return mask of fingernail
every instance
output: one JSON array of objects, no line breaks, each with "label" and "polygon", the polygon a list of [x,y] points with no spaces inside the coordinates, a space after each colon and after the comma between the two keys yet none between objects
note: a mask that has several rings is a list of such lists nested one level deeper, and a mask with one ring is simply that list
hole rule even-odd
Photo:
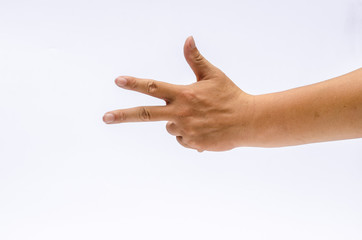
[{"label": "fingernail", "polygon": [[126,85],[127,81],[127,79],[123,77],[119,77],[116,79],[116,83],[117,85],[122,87]]},{"label": "fingernail", "polygon": [[103,121],[106,123],[112,123],[115,119],[115,118],[114,114],[110,113],[106,113],[103,117]]},{"label": "fingernail", "polygon": [[190,44],[190,48],[193,49],[196,47],[195,42],[193,36],[191,36]]}]

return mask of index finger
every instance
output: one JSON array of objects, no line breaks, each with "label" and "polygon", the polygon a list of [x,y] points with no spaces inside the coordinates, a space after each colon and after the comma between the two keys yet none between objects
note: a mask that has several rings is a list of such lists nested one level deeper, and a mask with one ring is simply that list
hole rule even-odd
[{"label": "index finger", "polygon": [[137,78],[129,76],[120,76],[115,79],[116,84],[120,87],[130,90],[136,91],[142,93],[155,97],[163,99],[167,101],[172,101],[175,97],[179,89],[178,90],[178,85],[176,85],[151,79],[147,79]]}]

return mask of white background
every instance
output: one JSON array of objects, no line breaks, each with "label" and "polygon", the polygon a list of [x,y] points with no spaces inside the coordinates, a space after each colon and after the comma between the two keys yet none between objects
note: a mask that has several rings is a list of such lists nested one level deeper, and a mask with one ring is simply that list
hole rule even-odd
[{"label": "white background", "polygon": [[252,95],[284,90],[321,81],[347,73],[362,66],[362,2],[357,0],[314,0],[292,1],[283,0],[203,1],[190,0],[178,1],[78,1],[8,1],[0,0],[0,240],[45,239],[158,239],[241,239],[256,240],[341,239],[362,240],[362,140],[358,139],[273,149],[253,148],[240,148],[225,152],[199,152],[181,147],[165,128],[166,122],[134,123],[107,125],[102,122],[103,113],[111,110],[146,105],[159,105],[165,102],[148,96],[118,88],[114,83],[116,76],[123,75],[150,78],[177,84],[189,84],[196,80],[183,55],[183,43],[192,34],[200,51],[208,60],[221,69],[242,89]]}]

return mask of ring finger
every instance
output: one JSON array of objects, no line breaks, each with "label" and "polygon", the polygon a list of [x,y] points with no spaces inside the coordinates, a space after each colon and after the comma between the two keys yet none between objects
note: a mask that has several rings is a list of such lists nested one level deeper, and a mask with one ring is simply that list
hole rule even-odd
[{"label": "ring finger", "polygon": [[168,133],[174,136],[181,136],[182,134],[180,130],[176,125],[174,122],[169,121],[168,123],[167,121],[166,127],[166,131],[167,129]]}]

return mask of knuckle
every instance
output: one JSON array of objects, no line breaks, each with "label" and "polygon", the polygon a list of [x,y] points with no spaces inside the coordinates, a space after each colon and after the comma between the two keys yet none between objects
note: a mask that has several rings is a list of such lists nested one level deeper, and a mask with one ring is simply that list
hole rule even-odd
[{"label": "knuckle", "polygon": [[185,118],[190,117],[192,114],[192,110],[190,108],[184,107],[180,109],[179,109],[176,114],[177,117],[182,119]]},{"label": "knuckle", "polygon": [[172,135],[176,136],[183,135],[182,133],[183,132],[179,130],[174,123],[170,123],[169,125],[169,122],[166,126],[167,132]]},{"label": "knuckle", "polygon": [[180,92],[181,97],[187,101],[189,101],[194,102],[197,97],[196,92],[195,94],[194,90],[190,89],[186,89]]},{"label": "knuckle", "polygon": [[157,89],[158,87],[155,81],[152,80],[148,82],[147,85],[147,92],[150,93],[154,93]]},{"label": "knuckle", "polygon": [[139,111],[139,119],[143,121],[148,121],[152,118],[151,117],[150,113],[148,109],[144,107],[141,107]]},{"label": "knuckle", "polygon": [[199,51],[197,51],[194,56],[194,61],[198,63],[200,63],[204,61],[204,57],[201,55]]},{"label": "knuckle", "polygon": [[119,121],[123,121],[126,120],[126,114],[124,112],[120,112],[116,115]]},{"label": "knuckle", "polygon": [[138,85],[138,83],[136,79],[134,78],[128,78],[127,80],[127,84],[129,88],[134,89],[136,89]]},{"label": "knuckle", "polygon": [[168,122],[166,125],[166,130],[169,131],[167,132],[171,134],[172,132],[172,123]]}]

